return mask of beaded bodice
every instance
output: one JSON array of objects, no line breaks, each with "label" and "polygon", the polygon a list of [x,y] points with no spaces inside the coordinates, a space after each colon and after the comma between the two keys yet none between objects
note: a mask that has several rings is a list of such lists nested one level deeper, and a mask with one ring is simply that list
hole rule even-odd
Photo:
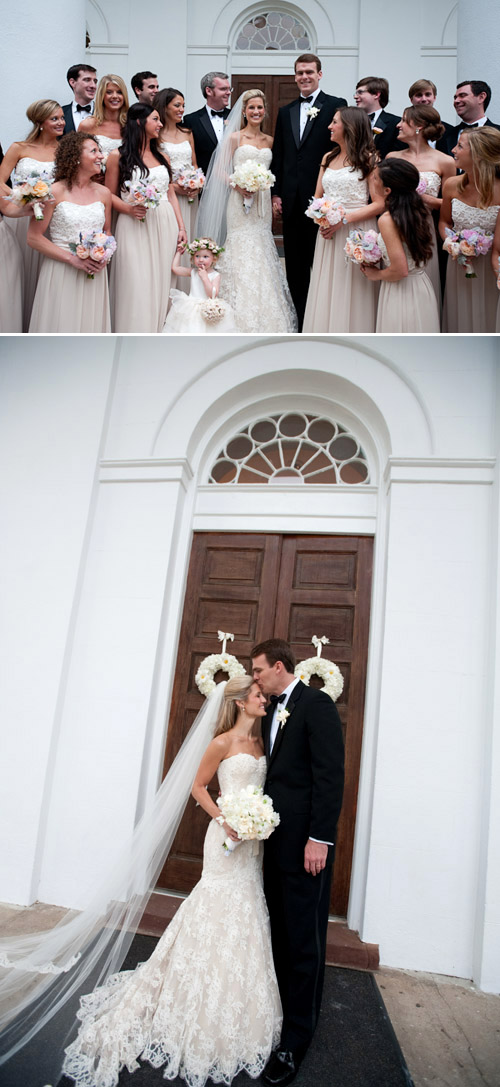
[{"label": "beaded bodice", "polygon": [[361,173],[348,166],[335,170],[328,168],[323,173],[323,185],[325,196],[340,203],[345,207],[359,207],[368,204],[370,200],[367,180],[363,179]]},{"label": "beaded bodice", "polygon": [[188,166],[192,166],[192,154],[190,141],[186,140],[178,143],[172,143],[164,141],[159,144],[159,150],[169,156],[168,157],[173,171],[183,169]]},{"label": "beaded bodice", "polygon": [[454,230],[458,233],[465,229],[479,229],[486,232],[494,232],[497,218],[500,210],[500,205],[493,205],[484,209],[472,207],[456,197],[452,199],[452,217]]},{"label": "beaded bodice", "polygon": [[50,224],[50,236],[53,243],[64,249],[69,249],[69,242],[78,244],[80,237],[80,232],[84,233],[92,231],[102,231],[104,227],[105,215],[105,206],[100,200],[84,206],[75,204],[68,201],[61,201],[54,210]]}]

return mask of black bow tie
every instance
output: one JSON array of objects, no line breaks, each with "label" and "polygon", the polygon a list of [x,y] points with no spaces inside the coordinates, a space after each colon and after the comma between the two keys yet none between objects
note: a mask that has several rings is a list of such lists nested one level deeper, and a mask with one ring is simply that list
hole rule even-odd
[{"label": "black bow tie", "polygon": [[313,100],[313,96],[312,94],[308,96],[301,96],[301,102],[304,102],[309,103]]},{"label": "black bow tie", "polygon": [[76,107],[76,111],[79,112],[84,112],[91,113],[92,109],[92,105],[91,104],[87,105],[83,105],[77,104]]},{"label": "black bow tie", "polygon": [[213,109],[211,109],[211,115],[214,116],[218,117],[222,117],[225,111],[224,110],[217,111]]},{"label": "black bow tie", "polygon": [[281,695],[270,695],[270,704],[274,707],[279,703],[284,702],[286,698],[286,694],[282,693]]},{"label": "black bow tie", "polygon": [[463,122],[460,126],[461,129],[467,128],[466,129],[476,128],[479,127],[477,123],[468,124]]},{"label": "black bow tie", "polygon": [[375,117],[375,112],[368,114],[368,118],[371,122]]}]

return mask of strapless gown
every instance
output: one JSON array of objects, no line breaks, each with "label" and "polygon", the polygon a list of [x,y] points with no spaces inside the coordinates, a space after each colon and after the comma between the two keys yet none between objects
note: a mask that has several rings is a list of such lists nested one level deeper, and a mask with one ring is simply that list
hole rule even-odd
[{"label": "strapless gown", "polygon": [[[207,299],[205,288],[196,268],[192,268],[189,281],[185,276],[186,283],[190,284],[190,291],[189,295],[176,289],[171,290],[170,295],[172,303],[163,329],[163,333],[196,334],[203,335],[210,334],[237,333],[238,331],[231,308],[225,300],[220,299],[220,303],[224,308],[225,312],[220,321],[214,323],[206,322],[201,313],[201,306]],[[208,273],[210,279],[214,279],[219,274],[213,271]]]},{"label": "strapless gown", "polygon": [[23,329],[23,258],[20,246],[14,234],[7,225],[7,220],[0,215],[0,266],[3,271],[0,281],[0,333],[21,333]]},{"label": "strapless gown", "polygon": [[[23,331],[28,332],[34,298],[41,266],[44,259],[41,253],[31,248],[27,243],[27,234],[31,216],[27,216],[17,219],[9,219],[9,226],[15,234],[21,249],[23,260]],[[44,162],[31,157],[24,157],[19,159],[14,172],[19,179],[25,180],[34,172],[39,173],[43,172],[53,178],[55,166],[54,161]]]},{"label": "strapless gown", "polygon": [[[269,920],[262,884],[262,843],[242,842],[229,856],[223,851],[224,830],[212,819],[205,836],[202,878],[173,918],[149,960],[135,969],[110,976],[107,984],[82,999],[79,1017],[83,1021],[76,1039],[68,1048],[63,1070],[80,1087],[116,1087],[122,1067],[132,1072],[139,1067],[139,1058],[162,1070],[165,1080],[181,1075],[191,1087],[202,1087],[210,1077],[216,1083],[229,1084],[242,1069],[257,1079],[281,1033],[281,1009],[271,950]],[[241,753],[222,762],[217,773],[222,794],[251,785],[264,786],[267,759]]]},{"label": "strapless gown", "polygon": [[[192,167],[192,152],[190,142],[186,140],[178,143],[163,142],[159,143],[159,150],[167,156],[174,171],[186,167]],[[191,204],[186,196],[177,194],[180,209],[189,242],[195,238],[195,226],[199,200],[196,194]],[[189,294],[189,280],[184,277],[176,277],[175,287],[184,293]],[[184,254],[180,260],[184,267],[190,267],[190,259],[189,254]]]},{"label": "strapless gown", "polygon": [[122,137],[118,138],[114,138],[104,135],[95,133],[95,135],[101,150],[105,156],[104,167],[107,159],[107,158],[111,151],[118,149],[121,145],[122,141]]},{"label": "strapless gown", "polygon": [[[120,333],[135,332],[154,333],[161,332],[167,315],[171,277],[171,267],[177,246],[178,228],[174,212],[168,198],[169,176],[167,168],[160,164],[149,171],[149,177],[161,193],[161,200],[157,207],[148,211],[144,222],[124,214],[119,214],[115,231],[117,250],[111,265],[110,282],[113,331]],[[136,167],[135,176],[141,176]]]},{"label": "strapless gown", "polygon": [[[377,313],[376,333],[392,333],[439,333],[440,323],[437,299],[430,280],[424,268],[416,266],[405,244],[404,249],[408,265],[408,277],[395,282],[381,282]],[[390,265],[384,240],[379,233],[378,242],[386,266]]]},{"label": "strapless gown", "polygon": [[[494,333],[496,329],[496,315],[498,300],[498,291],[492,270],[490,253],[473,259],[472,264],[477,278],[466,280],[464,267],[448,256],[443,311],[443,332],[468,333]],[[500,206],[494,206],[484,209],[469,206],[458,198],[453,198],[452,203],[453,229],[458,232],[464,229],[472,229],[476,228],[494,233]]]},{"label": "strapless gown", "polygon": [[[227,236],[224,244],[225,250],[218,262],[217,269],[221,274],[220,296],[227,300],[234,313],[238,330],[247,333],[285,333],[297,331],[297,318],[284,272],[277,251],[272,232],[271,192],[268,190],[255,194],[252,206],[248,214],[244,211],[242,195],[231,188],[227,206]],[[236,148],[233,160],[233,167],[250,159],[270,170],[273,152],[269,148],[259,149],[249,145]]]},{"label": "strapless gown", "polygon": [[[376,230],[376,217],[365,219],[355,224],[342,225],[330,239],[325,239],[318,233],[302,332],[375,332],[378,284],[365,278],[358,267],[351,261],[346,262],[343,251],[350,229]],[[363,180],[360,172],[346,166],[338,170],[326,169],[323,176],[324,195],[339,202],[346,208],[357,208],[368,204],[370,200],[367,181]]]},{"label": "strapless gown", "polygon": [[[93,279],[89,279],[87,273],[62,262],[45,257],[40,272],[29,328],[30,333],[37,332],[98,333],[111,331],[107,270],[96,273]],[[100,200],[84,206],[78,205],[65,200],[60,202],[54,209],[49,229],[50,238],[53,243],[63,249],[69,250],[69,243],[78,243],[80,232],[104,230],[105,206]]]},{"label": "strapless gown", "polygon": [[[433,217],[432,219],[432,240],[433,250],[431,258],[425,266],[425,270],[431,282],[435,292],[439,308],[441,312],[441,300],[442,296],[439,267],[438,248],[441,239],[437,235]],[[436,171],[420,171],[420,178],[426,180],[426,192],[430,195],[438,198],[441,190],[441,177]]]}]

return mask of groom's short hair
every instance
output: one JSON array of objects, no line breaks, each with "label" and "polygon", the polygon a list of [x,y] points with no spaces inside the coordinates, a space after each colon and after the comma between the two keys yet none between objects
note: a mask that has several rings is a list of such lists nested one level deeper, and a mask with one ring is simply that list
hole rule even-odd
[{"label": "groom's short hair", "polygon": [[295,657],[288,642],[281,639],[269,639],[253,647],[250,654],[252,659],[264,654],[268,663],[271,667],[280,660],[282,662],[287,672],[293,674],[295,669],[296,661]]},{"label": "groom's short hair", "polygon": [[310,53],[303,53],[295,60],[294,67],[295,72],[298,63],[315,63],[318,72],[322,72],[322,68],[320,59],[317,55]]}]

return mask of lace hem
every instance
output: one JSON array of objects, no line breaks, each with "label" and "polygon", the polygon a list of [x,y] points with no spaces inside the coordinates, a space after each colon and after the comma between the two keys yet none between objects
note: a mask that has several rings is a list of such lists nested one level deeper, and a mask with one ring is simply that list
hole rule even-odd
[{"label": "lace hem", "polygon": [[0,953],[0,966],[3,967],[17,969],[27,973],[46,974],[58,974],[65,973],[72,969],[81,957],[80,953],[74,956],[63,966],[58,966],[52,962],[45,963],[38,966],[34,965],[30,966],[25,963],[18,963],[10,959],[7,955]]}]

